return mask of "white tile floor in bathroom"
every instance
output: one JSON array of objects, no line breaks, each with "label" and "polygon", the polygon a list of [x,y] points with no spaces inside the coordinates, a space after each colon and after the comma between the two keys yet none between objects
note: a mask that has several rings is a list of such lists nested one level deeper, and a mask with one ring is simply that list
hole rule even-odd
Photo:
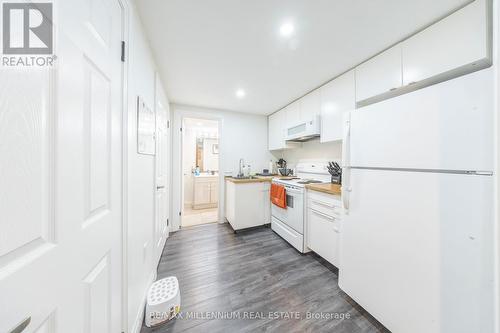
[{"label": "white tile floor in bathroom", "polygon": [[182,220],[182,227],[186,227],[199,225],[203,224],[214,223],[218,221],[218,208],[200,209],[194,209],[190,206],[186,206],[184,210]]}]

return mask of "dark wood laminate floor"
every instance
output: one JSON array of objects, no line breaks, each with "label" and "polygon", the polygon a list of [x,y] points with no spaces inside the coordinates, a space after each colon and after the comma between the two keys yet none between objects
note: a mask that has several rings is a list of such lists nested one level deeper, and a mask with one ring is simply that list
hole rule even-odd
[{"label": "dark wood laminate floor", "polygon": [[[202,332],[206,333],[221,332],[344,332],[348,333],[369,332],[389,332],[338,288],[337,273],[333,267],[314,254],[302,255],[277,235],[269,228],[261,228],[242,232],[235,234],[227,224],[211,224],[184,229],[171,235],[166,244],[158,269],[158,279],[173,275],[178,278],[181,291],[181,312],[184,318],[177,318],[159,327],[152,329],[144,326],[141,332]],[[208,312],[227,312],[226,316],[251,315],[259,318],[221,319],[207,319],[200,317]],[[350,319],[306,319],[306,312],[317,314],[340,314],[346,317],[349,313]],[[301,312],[301,319],[275,319],[269,316],[269,312]],[[198,318],[185,319],[187,314],[196,314]]]}]

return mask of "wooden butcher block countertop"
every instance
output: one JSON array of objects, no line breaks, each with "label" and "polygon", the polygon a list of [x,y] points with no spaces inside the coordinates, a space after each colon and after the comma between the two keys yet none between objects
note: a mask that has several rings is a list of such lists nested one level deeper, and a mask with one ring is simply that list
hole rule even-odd
[{"label": "wooden butcher block countertop", "polygon": [[225,180],[238,184],[247,183],[256,183],[267,182],[271,182],[272,178],[273,177],[259,177],[247,179],[243,178],[244,179],[240,179],[232,177],[225,177]]},{"label": "wooden butcher block countertop", "polygon": [[328,183],[324,183],[322,184],[309,184],[305,185],[307,189],[325,193],[333,195],[341,195],[341,185]]},{"label": "wooden butcher block countertop", "polygon": [[294,177],[271,176],[255,176],[254,178],[246,179],[245,178],[241,179],[229,176],[225,176],[225,180],[235,183],[239,184],[244,183],[254,183],[267,182],[271,182],[273,178],[286,179],[294,179]]}]

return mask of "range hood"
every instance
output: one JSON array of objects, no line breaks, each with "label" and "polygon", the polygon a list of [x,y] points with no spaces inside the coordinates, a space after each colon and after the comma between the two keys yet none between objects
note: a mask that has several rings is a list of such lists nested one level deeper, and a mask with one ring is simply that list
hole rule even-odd
[{"label": "range hood", "polygon": [[286,129],[286,141],[299,142],[304,142],[320,137],[320,115],[316,115],[310,120],[301,122],[297,124]]}]

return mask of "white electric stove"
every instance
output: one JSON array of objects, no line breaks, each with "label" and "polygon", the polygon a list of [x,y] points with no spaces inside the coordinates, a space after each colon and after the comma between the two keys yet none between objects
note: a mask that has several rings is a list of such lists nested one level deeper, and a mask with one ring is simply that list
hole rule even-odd
[{"label": "white electric stove", "polygon": [[305,209],[306,201],[304,193],[306,184],[317,183],[329,183],[331,178],[327,168],[327,163],[298,163],[296,169],[296,179],[287,180],[276,178],[271,181],[274,183],[279,184],[285,187],[287,202],[287,208],[283,209],[273,204],[271,209],[272,215],[271,226],[274,231],[298,250],[302,253],[308,252],[304,237],[305,225]]}]

